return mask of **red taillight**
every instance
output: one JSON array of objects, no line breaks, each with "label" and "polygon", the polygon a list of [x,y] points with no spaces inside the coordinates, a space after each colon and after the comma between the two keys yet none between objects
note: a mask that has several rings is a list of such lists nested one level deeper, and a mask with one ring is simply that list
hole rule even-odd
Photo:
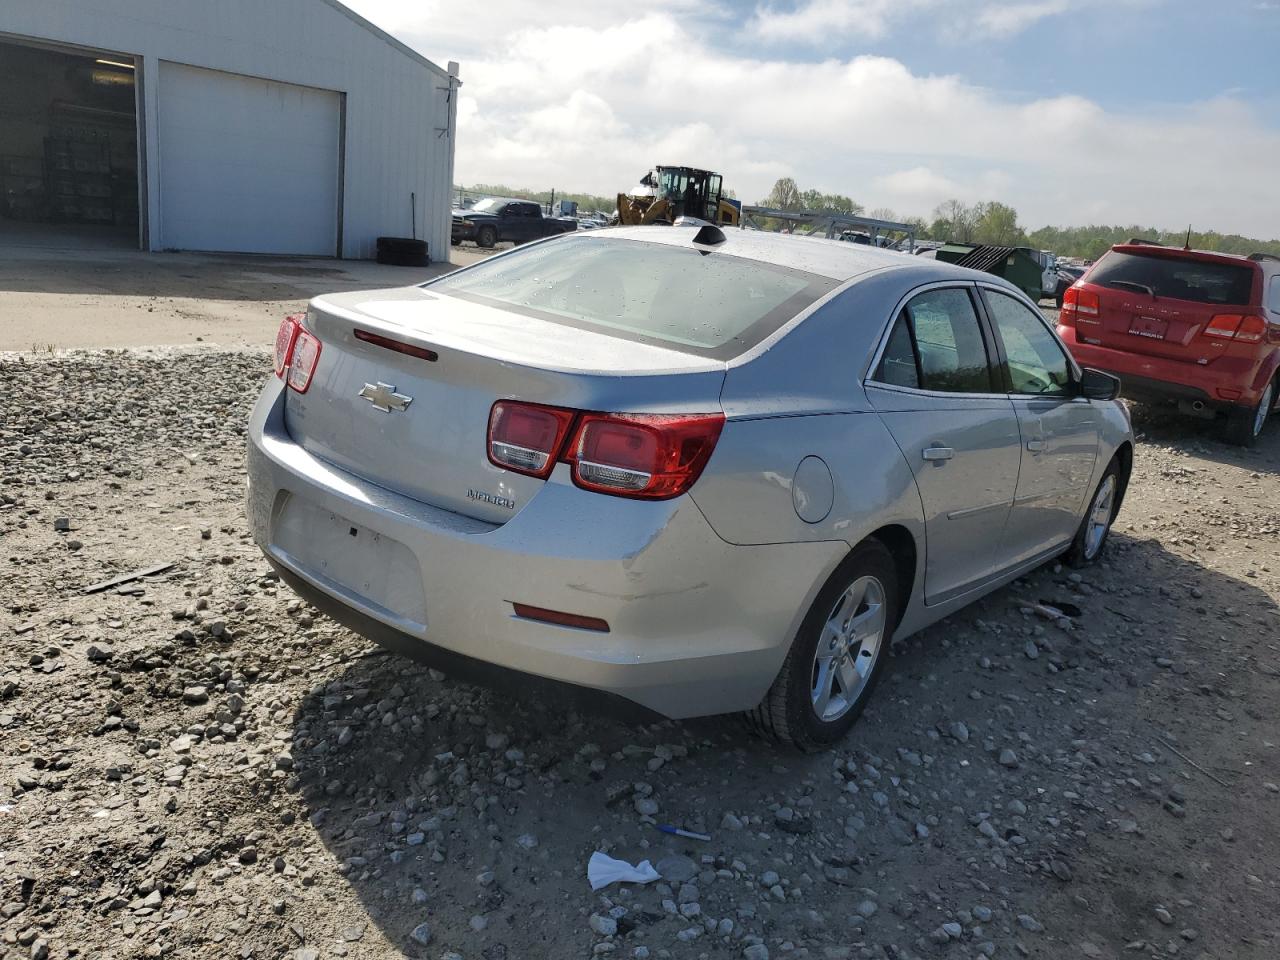
[{"label": "red taillight", "polygon": [[1082,320],[1087,323],[1092,322],[1097,322],[1100,314],[1100,299],[1097,293],[1083,289],[1078,286],[1073,286],[1065,292],[1063,307],[1060,313],[1059,322],[1064,325],[1071,325]]},{"label": "red taillight", "polygon": [[656,500],[673,498],[686,492],[697,480],[711,456],[724,424],[724,414],[667,415],[594,413],[508,400],[497,401],[490,413],[487,444],[489,460],[496,466],[545,479],[559,460],[571,465],[573,482],[583,489],[620,496]]},{"label": "red taillight", "polygon": [[296,335],[289,361],[286,381],[289,387],[303,394],[308,390],[317,366],[321,350],[321,342],[313,335],[299,326]]},{"label": "red taillight", "polygon": [[1267,321],[1260,316],[1232,314],[1220,314],[1214,316],[1203,331],[1204,336],[1222,339],[1233,339],[1241,342],[1252,343],[1260,342],[1264,338],[1267,327]]},{"label": "red taillight", "polygon": [[541,478],[549,477],[576,414],[572,410],[535,404],[504,400],[494,404],[489,419],[487,444],[489,460],[496,466]]},{"label": "red taillight", "polygon": [[1243,317],[1235,335],[1235,340],[1252,343],[1261,342],[1266,335],[1267,327],[1267,322],[1262,316],[1248,315]]},{"label": "red taillight", "polygon": [[1220,314],[1213,317],[1203,332],[1205,336],[1226,339],[1231,339],[1235,337],[1238,328],[1242,319],[1241,315],[1232,315]]},{"label": "red taillight", "polygon": [[283,379],[285,369],[288,367],[303,316],[299,313],[285,317],[277,332],[274,351],[274,373]]},{"label": "red taillight", "polygon": [[580,487],[597,492],[644,499],[669,499],[685,493],[697,480],[714,450],[724,424],[723,414],[673,415],[598,414],[589,413],[582,416],[566,457],[573,467],[573,480]]}]

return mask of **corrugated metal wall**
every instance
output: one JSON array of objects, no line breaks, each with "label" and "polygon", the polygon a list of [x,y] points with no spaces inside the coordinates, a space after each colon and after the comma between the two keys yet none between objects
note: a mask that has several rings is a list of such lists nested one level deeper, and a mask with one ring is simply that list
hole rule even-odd
[{"label": "corrugated metal wall", "polygon": [[4,0],[0,5],[0,32],[143,57],[144,106],[140,132],[146,139],[149,246],[164,249],[158,205],[162,203],[156,144],[159,61],[164,60],[341,92],[346,96],[342,248],[345,258],[373,258],[377,235],[410,236],[411,226],[410,194],[417,193],[418,236],[428,240],[432,259],[448,259],[456,97],[449,98],[449,74],[366,26],[333,0]]}]

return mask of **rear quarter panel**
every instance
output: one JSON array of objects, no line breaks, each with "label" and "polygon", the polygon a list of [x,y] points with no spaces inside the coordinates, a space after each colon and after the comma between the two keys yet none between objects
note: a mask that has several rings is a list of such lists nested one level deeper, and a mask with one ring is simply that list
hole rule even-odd
[{"label": "rear quarter panel", "polygon": [[[916,539],[919,553],[923,554],[923,510],[910,468],[877,414],[866,412],[728,421],[707,470],[692,495],[715,531],[728,542],[741,545],[822,541],[842,541],[852,547],[881,526],[897,523],[907,528]],[[794,502],[794,478],[800,463],[807,457],[819,457],[829,468],[833,483],[832,507],[823,519],[809,524],[798,515]]]},{"label": "rear quarter panel", "polygon": [[[910,468],[879,417],[870,406],[861,385],[874,350],[897,302],[908,290],[935,279],[933,265],[913,265],[861,275],[853,284],[829,296],[754,350],[729,364],[721,399],[728,421],[709,466],[692,493],[717,534],[732,543],[751,544],[840,540],[851,548],[884,524],[901,524],[916,541],[918,566],[923,562],[925,546],[922,506]],[[809,523],[798,516],[793,499],[796,468],[807,456],[819,457],[829,468],[833,483],[833,506],[819,522]]]}]

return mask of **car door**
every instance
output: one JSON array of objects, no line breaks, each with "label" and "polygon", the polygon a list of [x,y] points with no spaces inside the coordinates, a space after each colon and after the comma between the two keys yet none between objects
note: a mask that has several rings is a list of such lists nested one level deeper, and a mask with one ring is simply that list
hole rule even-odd
[{"label": "car door", "polygon": [[1000,567],[998,548],[1015,493],[1020,452],[1020,433],[1013,405],[996,376],[994,347],[980,322],[972,284],[925,287],[902,303],[865,385],[866,392],[912,469],[924,510],[926,526],[925,593],[927,603],[946,602],[989,579]]},{"label": "car door", "polygon": [[1021,462],[1015,498],[1006,527],[1003,554],[1011,565],[1068,543],[1077,531],[1089,493],[1099,441],[1097,412],[1091,402],[1077,394],[1078,374],[1064,347],[1050,329],[1041,312],[1010,293],[984,286],[981,293],[1000,353],[1000,370],[1018,419],[1022,443]]},{"label": "car door", "polygon": [[518,226],[518,235],[515,239],[521,243],[536,239],[541,235],[541,210],[537,204],[524,203],[519,205],[518,218],[515,222]]},{"label": "car door", "polygon": [[508,203],[497,212],[495,225],[498,232],[499,241],[519,242],[521,238],[523,218],[522,218],[521,205],[517,203]]}]

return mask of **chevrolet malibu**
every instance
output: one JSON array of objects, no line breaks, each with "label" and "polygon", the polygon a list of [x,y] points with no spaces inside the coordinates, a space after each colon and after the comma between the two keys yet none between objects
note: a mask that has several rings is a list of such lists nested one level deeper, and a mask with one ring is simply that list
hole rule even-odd
[{"label": "chevrolet malibu", "polygon": [[618,228],[532,244],[416,287],[321,296],[279,328],[272,376],[254,408],[249,433],[249,516],[256,541],[287,584],[323,611],[379,643],[466,679],[607,699],[674,719],[743,710],[764,733],[807,749],[833,742],[851,727],[884,668],[888,646],[1055,557],[1080,565],[1098,558],[1125,493],[1134,448],[1115,377],[1077,367],[1035,305],[1008,282],[947,264],[831,241],[707,227]]}]

